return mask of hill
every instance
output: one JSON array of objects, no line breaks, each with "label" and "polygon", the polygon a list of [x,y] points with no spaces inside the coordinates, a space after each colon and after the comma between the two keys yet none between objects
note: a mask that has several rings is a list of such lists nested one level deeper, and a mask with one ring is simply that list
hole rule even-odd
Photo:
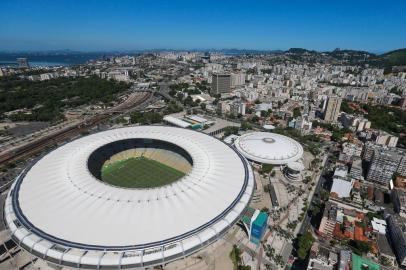
[{"label": "hill", "polygon": [[[379,55],[365,51],[344,49],[344,50],[337,49],[332,51],[318,52],[317,51],[300,48],[292,48],[284,52],[289,59],[299,61],[330,63],[353,65],[363,65],[368,64],[372,66],[386,68],[389,72],[392,67],[406,66],[406,48],[391,51],[381,55]],[[396,68],[397,70],[401,70],[403,68]]]},{"label": "hill", "polygon": [[302,48],[291,48],[285,53],[292,54],[317,54],[317,52],[313,50],[310,50]]},{"label": "hill", "polygon": [[384,65],[385,66],[402,66],[406,65],[406,48],[404,48],[402,49],[395,50],[384,54],[379,57]]}]

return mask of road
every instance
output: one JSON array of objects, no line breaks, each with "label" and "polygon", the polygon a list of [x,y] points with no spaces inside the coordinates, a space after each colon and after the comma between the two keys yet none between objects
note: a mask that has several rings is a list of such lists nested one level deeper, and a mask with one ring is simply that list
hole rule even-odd
[{"label": "road", "polygon": [[[278,220],[278,222],[274,224],[274,226],[278,226],[284,222],[289,216],[289,210],[290,206],[296,202],[299,198],[300,197],[296,197],[288,203],[287,207],[288,211],[286,213],[282,218]],[[257,270],[259,270],[261,265],[262,265],[263,252],[263,250],[264,252],[262,244],[259,251],[257,254]],[[266,242],[268,238],[272,235],[272,231],[270,230],[268,230],[263,239],[264,242]]]},{"label": "road", "polygon": [[[301,226],[298,234],[302,234],[306,232],[309,229],[311,217],[312,216],[306,215],[304,220]],[[319,181],[320,185],[319,183],[316,187],[315,193],[313,193],[318,195],[316,196],[319,196],[319,193],[320,189],[323,185],[325,181],[325,178],[322,176],[320,176]],[[313,195],[310,201],[312,201],[314,197],[314,195]]]},{"label": "road", "polygon": [[[313,198],[314,194],[319,193],[323,181],[324,184],[324,179],[322,176],[323,170],[322,170],[318,176],[317,179],[317,183],[316,187],[313,192],[314,193],[310,193],[309,199],[308,197],[308,202],[311,202]],[[288,211],[286,213],[275,225],[278,226],[284,222],[289,216],[289,209],[299,198],[300,197],[296,197],[288,203],[287,207]],[[262,244],[259,251],[257,254],[257,268],[255,269],[259,270],[262,264],[263,253],[264,252]],[[306,213],[304,221],[302,221],[301,229],[299,231],[300,233],[306,229],[307,231],[307,229],[310,224],[310,218]],[[265,235],[263,239],[264,242],[266,242],[268,238],[272,235],[272,231],[270,229]],[[323,160],[322,163],[323,169],[324,167],[326,162],[328,158],[328,155],[326,155]],[[312,183],[308,183],[305,188],[306,191],[311,184]]]},{"label": "road", "polygon": [[[320,190],[326,181],[326,180],[323,175],[325,164],[328,159],[329,155],[326,155],[323,160],[322,165],[323,169],[318,177],[318,179],[316,187],[311,197],[311,198],[307,201],[312,202],[315,195],[318,197],[320,197]],[[299,231],[299,234],[302,234],[308,230],[310,225],[311,216],[307,215],[306,215],[304,220],[301,225],[301,227]]]}]

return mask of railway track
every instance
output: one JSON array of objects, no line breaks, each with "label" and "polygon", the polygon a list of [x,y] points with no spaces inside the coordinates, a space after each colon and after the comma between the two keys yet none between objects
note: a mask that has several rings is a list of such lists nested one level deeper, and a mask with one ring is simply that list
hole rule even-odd
[{"label": "railway track", "polygon": [[153,94],[149,92],[140,92],[132,95],[124,102],[102,114],[96,115],[73,126],[68,127],[50,135],[46,136],[17,148],[0,153],[0,165],[19,160],[30,156],[43,150],[48,147],[72,138],[82,133],[87,131],[91,128],[117,114],[118,113],[122,113],[129,109],[140,105],[147,101]]}]

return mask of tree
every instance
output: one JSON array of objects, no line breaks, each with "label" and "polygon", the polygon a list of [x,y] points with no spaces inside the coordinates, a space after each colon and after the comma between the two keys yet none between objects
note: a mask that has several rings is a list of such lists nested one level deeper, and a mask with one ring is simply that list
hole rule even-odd
[{"label": "tree", "polygon": [[268,117],[269,116],[269,112],[264,110],[262,110],[261,113],[261,117]]},{"label": "tree", "polygon": [[31,81],[14,77],[6,76],[8,78],[0,77],[0,116],[5,112],[26,108],[30,113],[20,113],[10,116],[11,120],[16,121],[58,121],[64,119],[62,112],[63,108],[73,108],[87,104],[97,104],[108,105],[117,100],[118,94],[128,89],[129,85],[125,83],[113,81],[105,80],[95,76],[88,77],[72,78],[61,77],[45,81]]},{"label": "tree", "polygon": [[181,92],[179,92],[176,94],[176,98],[181,101],[183,100],[184,96],[185,95]]},{"label": "tree", "polygon": [[172,89],[168,92],[170,96],[174,97],[177,93],[177,91],[173,89]]},{"label": "tree", "polygon": [[138,123],[143,125],[148,124],[153,124],[162,122],[162,118],[163,118],[161,114],[156,112],[147,112],[143,113],[139,112],[134,112],[130,117],[132,123]]},{"label": "tree", "polygon": [[329,192],[324,189],[321,189],[320,192],[320,196],[323,201],[327,201],[329,198]]},{"label": "tree", "polygon": [[167,109],[166,107],[165,113],[168,114],[179,112],[183,110],[183,107],[181,105],[174,101],[172,101],[167,104]]},{"label": "tree", "polygon": [[241,263],[241,252],[237,246],[235,245],[234,244],[232,250],[229,255],[231,260],[232,260],[233,264],[233,269],[235,270],[239,270],[239,267]]},{"label": "tree", "polygon": [[184,100],[184,105],[189,106],[195,105],[194,104],[193,100],[191,96],[187,96]]},{"label": "tree", "polygon": [[273,170],[274,166],[270,164],[267,164],[263,163],[261,167],[261,173],[266,174],[264,173],[269,173]]},{"label": "tree", "polygon": [[301,112],[299,107],[297,107],[293,109],[293,117],[296,118],[301,116]]},{"label": "tree", "polygon": [[224,135],[227,136],[234,134],[234,135],[238,134],[239,128],[234,126],[229,126],[225,128]]},{"label": "tree", "polygon": [[371,249],[371,245],[367,242],[355,240],[351,240],[349,244],[357,250],[363,253],[366,253],[370,251]]},{"label": "tree", "polygon": [[315,204],[312,209],[312,215],[317,216],[320,212],[321,208],[320,210],[320,205],[316,204]]},{"label": "tree", "polygon": [[298,241],[298,245],[299,247],[297,251],[298,255],[299,258],[303,260],[306,259],[307,256],[310,249],[312,245],[315,240],[312,235],[309,231],[308,231],[303,234],[304,235],[299,236]]},{"label": "tree", "polygon": [[340,111],[342,111],[349,114],[353,114],[354,112],[355,111],[351,108],[346,100],[343,100],[341,104]]},{"label": "tree", "polygon": [[242,121],[244,122],[241,122],[241,129],[244,130],[248,130],[252,129],[252,127],[250,123],[246,121]]},{"label": "tree", "polygon": [[307,176],[301,181],[306,184],[310,182],[312,180],[311,176]]},{"label": "tree", "polygon": [[259,117],[256,115],[254,115],[251,119],[251,121],[255,123],[259,121]]}]

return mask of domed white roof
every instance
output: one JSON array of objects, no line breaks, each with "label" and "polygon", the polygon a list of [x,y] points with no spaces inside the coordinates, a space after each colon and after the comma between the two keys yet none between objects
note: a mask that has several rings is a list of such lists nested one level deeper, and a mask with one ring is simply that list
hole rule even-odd
[{"label": "domed white roof", "polygon": [[[161,264],[190,254],[214,241],[237,221],[250,201],[254,186],[253,173],[245,158],[234,149],[214,138],[199,132],[178,128],[158,126],[143,126],[109,130],[81,138],[55,149],[29,167],[17,178],[7,198],[5,205],[5,216],[14,240],[28,250],[47,260],[68,266],[87,265],[93,269],[105,266],[109,269],[133,268]],[[138,138],[164,141],[182,147],[193,159],[193,169],[182,178],[172,184],[150,189],[131,189],[112,186],[98,180],[89,170],[88,164],[90,155],[107,144]]]},{"label": "domed white roof", "polygon": [[243,135],[236,140],[235,143],[237,150],[250,160],[262,163],[279,165],[281,164],[285,164],[299,160],[303,155],[303,147],[296,141],[286,136],[274,133],[264,132],[251,132]]}]

